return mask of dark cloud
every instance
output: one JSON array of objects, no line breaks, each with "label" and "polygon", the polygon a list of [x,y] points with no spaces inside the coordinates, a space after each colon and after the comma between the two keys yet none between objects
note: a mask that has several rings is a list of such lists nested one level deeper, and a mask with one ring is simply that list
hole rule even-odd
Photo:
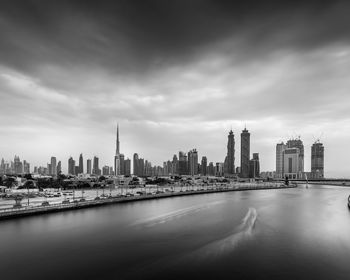
[{"label": "dark cloud", "polygon": [[[346,106],[350,101],[347,90],[350,86],[348,71],[350,67],[350,16],[350,1],[215,1],[204,0],[112,1],[39,1],[1,0],[0,5],[0,133],[2,137],[1,150],[16,153],[12,146],[20,147],[34,158],[40,156],[40,162],[53,153],[64,158],[80,149],[87,154],[95,151],[111,165],[115,132],[110,132],[118,118],[123,128],[125,154],[130,157],[135,150],[160,164],[179,149],[184,150],[196,147],[212,161],[222,161],[225,151],[226,132],[232,124],[236,134],[246,123],[252,131],[252,147],[263,155],[262,169],[273,169],[274,143],[289,134],[305,134],[305,144],[312,141],[311,133],[328,132],[329,141],[335,145],[339,136],[348,137],[348,115]],[[340,127],[335,135],[332,122]],[[336,160],[329,165],[335,170]],[[26,138],[23,132],[30,133]]]},{"label": "dark cloud", "polygon": [[175,64],[192,61],[219,42],[226,41],[226,51],[240,54],[247,60],[262,53],[268,55],[270,51],[280,48],[312,48],[338,41],[349,40],[348,30],[350,18],[346,15],[350,5],[345,2],[326,1],[186,1],[2,1],[0,5],[0,24],[2,62],[23,71],[34,71],[44,75],[48,65],[52,64],[67,69],[78,69],[92,67],[100,67],[119,74],[142,73]]}]

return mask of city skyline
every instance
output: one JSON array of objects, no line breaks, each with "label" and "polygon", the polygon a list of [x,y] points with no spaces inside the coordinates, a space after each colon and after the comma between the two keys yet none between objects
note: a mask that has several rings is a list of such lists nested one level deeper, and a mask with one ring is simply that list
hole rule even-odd
[{"label": "city skyline", "polygon": [[[0,156],[11,160],[16,153],[29,160],[33,166],[41,166],[52,156],[62,161],[62,169],[67,170],[67,160],[71,154],[77,160],[80,153],[89,158],[97,155],[103,163],[113,167],[115,132],[113,128],[116,119],[123,128],[123,154],[130,158],[136,151],[159,166],[176,151],[195,148],[213,162],[223,162],[226,152],[226,134],[232,125],[236,138],[246,123],[252,134],[251,152],[259,152],[261,172],[275,170],[275,145],[285,139],[302,137],[305,147],[305,172],[311,169],[311,146],[319,137],[326,148],[325,175],[329,177],[350,177],[347,160],[350,156],[347,143],[350,138],[350,123],[347,105],[350,101],[348,71],[350,66],[349,35],[347,31],[349,3],[342,1],[315,3],[306,1],[289,3],[270,1],[253,5],[204,0],[200,6],[196,1],[177,1],[165,5],[154,0],[149,3],[118,2],[101,5],[87,1],[83,3],[72,1],[26,1],[26,5],[13,1],[0,2],[1,36],[0,50],[3,55],[0,64]],[[235,150],[241,150],[238,139]],[[237,167],[241,158],[236,154]]]},{"label": "city skyline", "polygon": [[[303,142],[300,137],[288,139],[287,142],[276,143],[276,149],[275,154],[276,158],[274,170],[261,170],[260,166],[259,153],[250,151],[250,133],[245,126],[240,135],[241,145],[240,158],[244,160],[244,165],[238,166],[234,173],[229,170],[234,170],[235,160],[235,142],[232,127],[228,134],[227,153],[223,162],[209,161],[209,167],[207,157],[203,155],[201,163],[199,161],[197,148],[189,150],[187,154],[179,150],[179,160],[175,153],[172,160],[163,161],[163,165],[159,164],[153,164],[149,160],[139,157],[138,153],[134,153],[132,162],[133,168],[131,173],[131,160],[120,153],[119,128],[119,124],[117,124],[116,141],[116,150],[114,158],[114,166],[104,165],[103,167],[99,165],[99,157],[95,155],[93,161],[95,166],[91,171],[91,159],[87,159],[87,166],[86,171],[83,167],[84,163],[82,152],[79,156],[79,161],[74,160],[71,155],[68,160],[68,165],[66,174],[75,175],[81,174],[104,175],[132,175],[143,176],[166,175],[196,175],[198,174],[205,175],[208,171],[210,176],[215,174],[209,172],[210,165],[216,167],[215,175],[224,176],[237,175],[243,178],[249,178],[259,177],[261,171],[266,175],[272,172],[275,175],[267,175],[276,178],[281,178],[295,176],[298,178],[320,178],[324,177],[324,147],[318,138],[311,146],[311,166],[310,170],[305,170],[304,165],[305,154]],[[13,172],[18,173],[37,173],[45,175],[57,175],[59,170],[65,173],[59,160],[59,165],[56,164],[56,157],[51,156],[51,162],[47,163],[47,167],[43,166],[34,166],[33,170],[30,169],[30,164],[25,160],[21,163],[19,156],[15,155],[14,161],[7,161],[1,160],[2,170],[5,162],[8,166],[13,165]],[[203,162],[205,158],[205,172],[201,165]],[[295,154],[292,159],[287,158],[290,154]],[[184,159],[186,166],[180,166]],[[230,153],[233,158],[229,160]],[[120,165],[116,170],[116,164]],[[294,168],[291,167],[292,161]]]}]

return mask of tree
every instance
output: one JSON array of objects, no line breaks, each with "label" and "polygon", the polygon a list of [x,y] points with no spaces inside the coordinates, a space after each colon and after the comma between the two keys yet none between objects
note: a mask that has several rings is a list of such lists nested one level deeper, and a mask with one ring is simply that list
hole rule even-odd
[{"label": "tree", "polygon": [[28,174],[26,174],[25,173],[24,178],[28,180],[33,180],[32,176],[29,172]]},{"label": "tree", "polygon": [[106,180],[105,175],[104,177],[103,175],[99,177],[99,181],[101,182],[105,180]]}]

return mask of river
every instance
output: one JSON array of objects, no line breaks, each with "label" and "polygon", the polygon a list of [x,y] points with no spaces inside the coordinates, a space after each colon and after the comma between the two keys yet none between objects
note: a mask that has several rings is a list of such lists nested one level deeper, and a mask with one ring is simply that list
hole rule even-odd
[{"label": "river", "polygon": [[0,221],[0,279],[189,279],[234,279],[350,279],[350,212],[347,206],[347,198],[350,193],[350,188],[343,187],[310,185],[291,189],[248,191],[197,195],[110,205],[101,207]]}]

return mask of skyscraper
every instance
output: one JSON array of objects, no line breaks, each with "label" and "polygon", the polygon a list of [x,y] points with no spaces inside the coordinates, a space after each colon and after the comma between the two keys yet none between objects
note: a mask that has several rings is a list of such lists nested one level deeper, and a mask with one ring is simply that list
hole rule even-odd
[{"label": "skyscraper", "polygon": [[62,171],[61,161],[58,161],[57,167],[56,171],[57,169],[57,175],[59,175]]},{"label": "skyscraper", "polygon": [[21,161],[20,160],[19,156],[15,156],[14,159],[14,173],[17,174],[22,174],[23,172],[23,165]]},{"label": "skyscraper", "polygon": [[126,176],[130,176],[131,174],[131,161],[128,157],[125,161],[124,159],[124,175]]},{"label": "skyscraper", "polygon": [[284,169],[283,164],[284,160],[283,159],[284,150],[286,149],[286,145],[282,142],[276,145],[276,177],[279,178],[283,178]]},{"label": "skyscraper", "polygon": [[324,178],[324,147],[322,143],[321,144],[319,140],[312,145],[311,150],[311,177],[315,179]]},{"label": "skyscraper", "polygon": [[201,175],[206,176],[207,176],[207,157],[203,156],[201,162]]},{"label": "skyscraper", "polygon": [[249,162],[249,177],[252,178],[256,178],[260,176],[260,169],[259,154],[257,153],[253,153],[253,157]]},{"label": "skyscraper", "polygon": [[115,174],[116,176],[121,174],[120,161],[120,151],[119,134],[119,124],[117,124],[117,128],[116,143],[116,151],[114,159],[114,168]]},{"label": "skyscraper", "polygon": [[188,167],[189,175],[193,176],[198,174],[198,154],[196,149],[194,149],[188,152]]},{"label": "skyscraper", "polygon": [[172,165],[172,174],[179,174],[178,167],[179,166],[178,161],[177,155],[175,155],[173,156]]},{"label": "skyscraper", "polygon": [[50,166],[49,175],[56,176],[57,174],[57,168],[56,161],[57,163],[56,157],[51,157],[51,164]]},{"label": "skyscraper", "polygon": [[80,154],[79,159],[79,173],[82,174],[84,173],[83,162],[83,156],[84,155]]},{"label": "skyscraper", "polygon": [[96,175],[100,175],[101,171],[99,168],[99,158],[96,156],[94,156],[93,161],[93,167],[92,174]]},{"label": "skyscraper", "polygon": [[213,162],[210,162],[208,166],[208,175],[210,176],[214,176],[215,174],[215,170]]},{"label": "skyscraper", "polygon": [[71,156],[68,161],[68,174],[73,175],[75,174],[75,162]]},{"label": "skyscraper", "polygon": [[286,148],[284,151],[283,156],[283,160],[284,172],[283,176],[288,178],[291,179],[297,179],[301,177],[300,166],[299,167],[300,161],[300,153],[299,148]]},{"label": "skyscraper", "polygon": [[120,162],[119,160],[120,164],[120,175],[125,175],[125,165],[124,154],[120,154]]},{"label": "skyscraper", "polygon": [[246,128],[242,131],[241,136],[241,177],[244,178],[248,178],[249,174],[249,170],[250,150],[250,134],[249,132]]},{"label": "skyscraper", "polygon": [[298,148],[299,150],[299,162],[298,164],[299,168],[298,172],[304,172],[304,146],[302,140],[299,138],[295,139],[292,139],[287,141],[287,144],[286,144],[288,148]]},{"label": "skyscraper", "polygon": [[227,174],[234,174],[235,172],[235,142],[234,135],[232,130],[230,130],[228,137],[227,149],[226,166],[226,170]]},{"label": "skyscraper", "polygon": [[109,172],[110,169],[109,166],[103,166],[102,169],[102,175],[106,175],[104,176],[108,175],[106,176],[110,175]]},{"label": "skyscraper", "polygon": [[178,166],[179,170],[179,175],[187,175],[188,173],[188,169],[187,165],[188,165],[187,161],[187,157],[185,153],[181,151],[179,153],[179,163],[178,161],[179,167]]},{"label": "skyscraper", "polygon": [[23,166],[24,174],[30,174],[30,165],[25,159],[23,162]]},{"label": "skyscraper", "polygon": [[87,174],[91,175],[92,170],[91,167],[91,159],[88,159],[87,162]]},{"label": "skyscraper", "polygon": [[133,174],[137,176],[138,176],[138,172],[139,174],[138,170],[139,158],[137,153],[134,153],[133,158]]}]

